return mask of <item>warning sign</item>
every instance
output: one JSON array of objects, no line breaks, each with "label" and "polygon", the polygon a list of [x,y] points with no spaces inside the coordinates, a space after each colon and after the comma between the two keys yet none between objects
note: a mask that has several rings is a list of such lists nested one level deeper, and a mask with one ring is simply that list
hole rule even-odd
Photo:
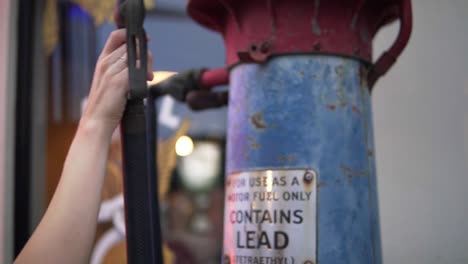
[{"label": "warning sign", "polygon": [[313,169],[306,170],[270,170],[245,172],[228,175],[226,189],[224,224],[224,264],[291,264],[298,263],[315,264],[316,260],[317,184],[317,174]]}]

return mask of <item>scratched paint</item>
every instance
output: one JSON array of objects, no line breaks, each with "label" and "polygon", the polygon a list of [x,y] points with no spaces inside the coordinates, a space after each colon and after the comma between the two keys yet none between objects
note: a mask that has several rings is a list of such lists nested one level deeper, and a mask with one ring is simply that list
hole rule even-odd
[{"label": "scratched paint", "polygon": [[312,21],[312,28],[313,32],[315,35],[319,35],[321,34],[321,30],[319,25],[318,23],[318,19],[320,4],[320,0],[315,0],[314,5],[314,15]]},{"label": "scratched paint", "polygon": [[[320,55],[297,55],[292,56],[275,57],[264,64],[240,64],[232,70],[228,116],[227,175],[252,171],[282,169],[298,169],[313,168],[318,174],[317,188],[317,263],[381,264],[380,238],[372,126],[371,121],[371,105],[363,67],[358,61],[340,57]],[[254,254],[261,255],[261,249]]]}]

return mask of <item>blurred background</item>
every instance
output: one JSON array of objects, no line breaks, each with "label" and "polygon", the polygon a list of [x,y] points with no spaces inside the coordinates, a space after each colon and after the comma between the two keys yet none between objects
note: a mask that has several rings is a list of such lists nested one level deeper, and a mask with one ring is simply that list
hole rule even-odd
[{"label": "blurred background", "polygon": [[[377,83],[373,96],[373,103],[383,251],[385,263],[468,264],[468,81],[468,0],[413,0],[414,24],[413,34],[408,46],[393,69]],[[97,57],[114,25],[112,18],[116,0],[2,0],[0,7],[0,261],[9,264],[23,246],[41,218],[58,182],[66,153],[76,129],[89,88]],[[226,108],[195,113],[168,97],[158,100],[159,124],[159,144],[160,198],[162,202],[163,232],[166,240],[164,248],[167,263],[219,263],[222,245],[224,166],[224,148],[226,129]],[[148,10],[145,22],[146,31],[151,38],[149,48],[154,54],[154,69],[158,78],[193,67],[215,68],[224,65],[224,45],[220,36],[197,25],[185,13],[186,0],[145,0]],[[98,231],[92,263],[126,263],[121,221],[123,216],[120,147],[117,138],[111,147]],[[397,23],[379,33],[375,41],[375,54],[380,54],[393,42],[398,30]]]}]

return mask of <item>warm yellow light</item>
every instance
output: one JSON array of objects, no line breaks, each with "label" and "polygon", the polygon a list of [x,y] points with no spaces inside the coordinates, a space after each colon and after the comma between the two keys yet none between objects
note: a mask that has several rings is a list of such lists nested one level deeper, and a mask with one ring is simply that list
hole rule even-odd
[{"label": "warm yellow light", "polygon": [[193,142],[191,138],[187,136],[180,136],[175,145],[175,150],[177,155],[180,156],[187,156],[191,154],[193,152],[194,146]]},{"label": "warm yellow light", "polygon": [[157,72],[152,72],[154,73],[154,77],[153,80],[148,82],[149,87],[150,86],[158,84],[160,82],[161,82],[170,77],[173,75],[177,74],[177,72],[165,71],[155,71]]}]

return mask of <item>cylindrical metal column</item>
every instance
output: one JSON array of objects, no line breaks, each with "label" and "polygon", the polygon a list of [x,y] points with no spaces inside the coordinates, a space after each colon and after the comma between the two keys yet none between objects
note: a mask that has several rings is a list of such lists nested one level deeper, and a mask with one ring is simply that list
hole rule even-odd
[{"label": "cylindrical metal column", "polygon": [[338,56],[310,55],[275,56],[263,64],[239,64],[231,71],[230,86],[227,158],[227,182],[225,212],[224,263],[288,263],[360,264],[381,263],[381,255],[370,102],[366,68],[357,60]]},{"label": "cylindrical metal column", "polygon": [[[408,43],[412,26],[411,0],[352,1],[338,0],[274,0],[255,1],[243,0],[189,0],[188,12],[199,23],[222,34],[225,42],[227,63],[231,70],[230,74],[227,170],[225,210],[224,263],[341,264],[381,264],[381,256],[374,157],[369,92],[378,78],[387,72]],[[375,61],[372,55],[372,41],[381,27],[395,20],[400,20],[400,30],[394,44]]]}]

